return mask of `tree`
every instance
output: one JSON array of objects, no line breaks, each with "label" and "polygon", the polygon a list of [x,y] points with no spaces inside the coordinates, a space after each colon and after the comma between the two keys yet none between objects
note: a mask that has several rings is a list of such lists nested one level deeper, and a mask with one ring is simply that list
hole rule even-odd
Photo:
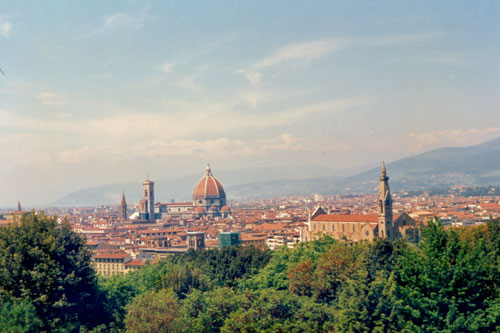
[{"label": "tree", "polygon": [[129,332],[154,333],[169,332],[181,332],[179,316],[180,318],[178,299],[172,290],[163,289],[157,292],[153,290],[145,293],[136,297],[132,303],[127,306],[127,312],[125,321],[127,330]]},{"label": "tree", "polygon": [[186,297],[182,302],[182,307],[183,327],[185,332],[219,332],[225,321],[231,314],[239,308],[243,296],[236,294],[231,288],[223,287],[212,291],[204,292],[195,290]]},{"label": "tree", "polygon": [[225,321],[224,325],[221,330],[223,332],[319,332],[332,331],[333,309],[325,304],[320,304],[316,303],[309,297],[301,297],[290,293],[286,290],[265,289],[260,291],[250,292],[245,293],[245,298],[241,301],[239,310],[233,312]]},{"label": "tree", "polygon": [[9,302],[14,303],[21,299],[33,306],[38,318],[43,318],[42,330],[53,330],[62,329],[69,331],[76,331],[81,324],[91,327],[102,321],[105,314],[99,306],[101,302],[97,287],[95,273],[90,263],[91,253],[80,236],[72,231],[70,226],[66,221],[59,225],[54,218],[32,213],[28,216],[23,216],[19,222],[0,228],[0,300],[4,303]]},{"label": "tree", "polygon": [[5,302],[0,305],[0,332],[33,332],[38,331],[42,328],[43,324],[36,314],[36,309],[32,304],[25,300],[17,300],[19,301]]},{"label": "tree", "polygon": [[418,249],[408,249],[403,257],[395,273],[397,302],[401,305],[401,319],[398,323],[411,331],[485,332],[490,332],[500,329],[499,297],[498,288],[500,284],[498,267],[483,238],[473,242],[461,240],[455,229],[445,230],[438,220],[428,222],[428,227],[422,230],[422,238]]}]

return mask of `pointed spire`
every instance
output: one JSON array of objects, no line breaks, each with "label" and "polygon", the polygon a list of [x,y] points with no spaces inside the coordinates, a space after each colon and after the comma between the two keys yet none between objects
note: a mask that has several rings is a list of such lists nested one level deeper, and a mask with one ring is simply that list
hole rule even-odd
[{"label": "pointed spire", "polygon": [[18,201],[17,206],[17,211],[21,211],[21,208],[20,201]]},{"label": "pointed spire", "polygon": [[385,165],[385,161],[382,161],[382,167],[381,172],[380,181],[388,181],[389,179],[389,177],[387,177],[386,167]]},{"label": "pointed spire", "polygon": [[391,197],[390,196],[390,191],[388,182],[389,178],[387,175],[386,166],[385,168],[385,163],[383,160],[382,165],[382,167],[380,179],[379,198],[379,200],[386,200]]},{"label": "pointed spire", "polygon": [[125,198],[124,191],[122,191],[121,208],[121,221],[124,222],[128,220],[127,209],[126,199]]},{"label": "pointed spire", "polygon": [[205,175],[208,176],[212,176],[210,164],[209,166],[209,163],[207,163],[206,171]]}]

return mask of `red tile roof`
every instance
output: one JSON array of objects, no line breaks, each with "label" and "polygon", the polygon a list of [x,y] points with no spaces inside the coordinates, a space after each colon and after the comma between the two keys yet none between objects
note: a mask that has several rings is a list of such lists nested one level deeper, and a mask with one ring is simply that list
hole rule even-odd
[{"label": "red tile roof", "polygon": [[332,222],[378,222],[378,215],[376,214],[361,215],[359,214],[341,215],[325,214],[324,214],[316,216],[311,220],[315,222],[317,221]]},{"label": "red tile roof", "polygon": [[95,254],[94,258],[105,259],[121,259],[126,257],[129,255],[126,253],[100,253],[96,255]]},{"label": "red tile roof", "polygon": [[125,266],[144,266],[145,264],[145,262],[144,261],[139,259],[134,259],[136,260],[133,260],[125,264]]}]

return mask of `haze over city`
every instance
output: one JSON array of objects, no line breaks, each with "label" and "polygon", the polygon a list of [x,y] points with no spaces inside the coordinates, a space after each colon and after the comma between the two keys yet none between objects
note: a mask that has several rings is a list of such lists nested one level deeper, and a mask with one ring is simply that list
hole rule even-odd
[{"label": "haze over city", "polygon": [[344,169],[393,160],[440,147],[474,145],[500,136],[500,20],[499,1],[465,2],[297,2],[293,1],[252,3],[228,2],[133,2],[55,1],[51,2],[13,2],[0,4],[0,67],[5,74],[0,74],[0,206],[14,206],[19,199],[29,205],[49,203],[75,190],[99,185],[143,180],[148,172],[153,179],[171,179],[202,172],[208,160],[216,171],[254,167],[315,166]]}]

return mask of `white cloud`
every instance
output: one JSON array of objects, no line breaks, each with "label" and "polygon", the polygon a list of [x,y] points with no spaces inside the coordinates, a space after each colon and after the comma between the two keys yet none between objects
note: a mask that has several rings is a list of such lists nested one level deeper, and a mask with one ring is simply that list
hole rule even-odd
[{"label": "white cloud", "polygon": [[139,13],[135,14],[125,13],[119,12],[108,15],[102,18],[100,27],[90,32],[87,36],[93,36],[110,32],[124,29],[133,30],[141,30],[145,23],[150,6],[145,6]]},{"label": "white cloud", "polygon": [[62,151],[62,152],[58,154],[58,158],[59,162],[69,164],[77,164],[82,162],[94,155],[92,150],[87,146],[85,146],[85,147],[73,149]]},{"label": "white cloud", "polygon": [[333,40],[328,39],[324,40],[321,40],[309,42],[291,44],[279,49],[267,57],[254,64],[250,69],[239,70],[238,73],[242,74],[254,85],[261,81],[263,75],[261,71],[267,68],[278,65],[296,63],[304,64],[324,57],[347,46],[347,41],[343,40]]},{"label": "white cloud", "polygon": [[173,68],[173,63],[167,62],[164,63],[159,66],[159,68],[160,70],[166,73],[170,72]]},{"label": "white cloud", "polygon": [[349,44],[343,40],[320,40],[311,42],[292,44],[284,47],[278,50],[269,56],[254,64],[253,69],[260,69],[280,64],[286,62],[300,61],[301,62],[307,62],[325,57],[335,51],[345,48]]},{"label": "white cloud", "polygon": [[244,75],[253,86],[262,80],[263,75],[263,71],[272,69],[274,67],[283,65],[298,64],[303,65],[330,55],[348,48],[355,48],[378,47],[403,44],[411,43],[429,40],[444,35],[441,33],[424,33],[420,34],[399,35],[376,37],[368,39],[357,39],[353,38],[347,39],[325,39],[307,42],[291,44],[283,47],[277,50],[268,56],[253,64],[250,68],[238,70],[236,73]]},{"label": "white cloud", "polygon": [[63,121],[57,120],[44,119],[30,116],[23,116],[10,112],[0,110],[0,128],[14,129],[24,131],[28,131],[32,132],[39,131],[46,131],[55,134],[78,133],[85,133],[85,128],[82,128],[82,123],[74,122],[67,120]]},{"label": "white cloud", "polygon": [[59,107],[63,105],[64,104],[64,100],[63,96],[54,92],[50,92],[46,91],[48,92],[41,92],[36,94],[35,96],[40,103],[45,106],[52,107]]},{"label": "white cloud", "polygon": [[[41,117],[29,116],[23,116],[15,113],[0,110],[0,127],[21,130],[43,132],[49,132],[53,135],[64,135],[68,133],[78,134],[78,140],[94,141],[98,138],[102,143],[112,144],[120,140],[141,142],[157,139],[166,140],[177,138],[225,135],[258,128],[263,130],[281,127],[307,117],[320,117],[331,112],[338,112],[360,107],[372,102],[363,98],[353,99],[337,99],[329,100],[280,111],[256,113],[252,112],[238,112],[237,107],[244,103],[252,103],[253,96],[237,95],[230,99],[216,103],[181,101],[174,101],[175,112],[147,112],[134,110],[118,109],[114,115],[88,119],[83,118],[63,118],[59,115],[45,114]],[[51,92],[45,92],[36,95],[43,105],[56,106],[63,103],[59,95]],[[261,94],[262,98],[270,98]]]},{"label": "white cloud", "polygon": [[294,152],[306,150],[309,144],[309,140],[292,136],[291,134],[286,133],[278,136],[264,139],[252,140],[231,139],[226,137],[221,137],[214,139],[207,140],[179,139],[169,141],[159,140],[153,140],[148,144],[142,144],[138,143],[130,145],[123,144],[116,146],[100,146],[92,147],[86,146],[67,149],[57,154],[57,162],[64,164],[78,164],[90,161],[94,161],[113,160],[118,162],[131,159],[135,160],[147,158],[150,159],[160,159],[181,157],[182,158],[190,158],[202,156],[213,158],[228,158],[232,159],[242,157],[257,157],[270,152]]},{"label": "white cloud", "polygon": [[238,70],[237,73],[244,75],[247,79],[252,85],[255,85],[260,82],[263,76],[264,75],[260,72],[253,70]]},{"label": "white cloud", "polygon": [[9,37],[13,26],[12,22],[7,21],[1,18],[0,19],[0,36],[7,38]]},{"label": "white cloud", "polygon": [[477,128],[463,129],[461,128],[452,130],[438,131],[433,131],[422,133],[411,133],[408,135],[411,143],[419,151],[423,151],[440,147],[453,146],[468,146],[478,144],[482,142],[490,140],[500,136],[500,128],[491,127],[489,128]]},{"label": "white cloud", "polygon": [[202,65],[192,73],[184,77],[175,83],[177,86],[191,92],[197,93],[201,93],[203,89],[199,82],[201,77],[211,70],[211,65]]},{"label": "white cloud", "polygon": [[224,137],[209,140],[179,139],[170,141],[154,140],[145,145],[138,144],[126,149],[134,156],[139,157],[157,158],[162,157],[191,157],[200,155],[205,156],[213,156],[226,157],[256,156],[271,151],[285,151],[292,152],[306,149],[307,141],[306,139],[294,137],[290,134],[286,133],[275,137],[263,139],[253,140],[232,139]]},{"label": "white cloud", "polygon": [[395,45],[404,45],[404,44],[421,42],[433,39],[444,36],[444,34],[440,32],[430,32],[428,33],[423,33],[411,34],[399,35],[381,36],[373,38],[367,39],[352,39],[352,47],[377,47]]}]

